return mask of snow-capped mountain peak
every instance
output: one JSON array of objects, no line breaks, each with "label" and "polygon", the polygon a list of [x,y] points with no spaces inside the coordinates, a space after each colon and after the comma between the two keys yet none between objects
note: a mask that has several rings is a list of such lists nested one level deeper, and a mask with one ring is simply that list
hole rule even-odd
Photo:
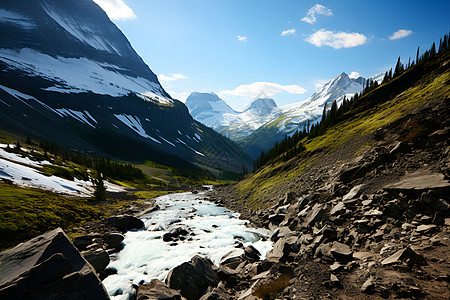
[{"label": "snow-capped mountain peak", "polygon": [[275,108],[277,108],[277,105],[274,99],[270,98],[257,98],[249,104],[249,106],[243,111],[257,111],[261,112],[261,114],[269,113]]}]

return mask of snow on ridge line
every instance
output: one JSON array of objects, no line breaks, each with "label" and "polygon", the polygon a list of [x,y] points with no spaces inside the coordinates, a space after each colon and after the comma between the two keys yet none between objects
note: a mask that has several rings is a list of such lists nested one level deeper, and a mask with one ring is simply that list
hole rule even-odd
[{"label": "snow on ridge line", "polygon": [[160,138],[166,142],[174,147],[176,147],[176,145],[166,139],[159,135],[158,134],[159,138]]},{"label": "snow on ridge line", "polygon": [[177,138],[177,142],[178,141],[183,144],[188,148],[197,154],[202,156],[206,156],[203,153],[199,152],[188,145],[183,141],[181,139]]},{"label": "snow on ridge line", "polygon": [[53,57],[29,48],[20,49],[18,52],[11,49],[0,48],[0,60],[7,64],[10,68],[19,69],[33,76],[40,76],[56,83],[52,86],[42,90],[61,93],[84,93],[89,91],[96,94],[117,97],[125,96],[133,93],[145,100],[159,103],[170,104],[174,101],[165,96],[160,85],[145,78],[128,76],[117,71],[113,71],[111,66],[106,66],[102,63],[82,57],[78,58]]},{"label": "snow on ridge line", "polygon": [[148,135],[144,129],[143,128],[140,119],[136,116],[129,115],[125,114],[114,114],[114,116],[131,129],[135,132],[142,137],[150,139],[155,142],[159,144],[161,144],[162,143],[158,140]]},{"label": "snow on ridge line", "polygon": [[[42,102],[34,97],[30,95],[28,95],[13,89],[2,85],[0,85],[0,88],[20,101],[29,107],[34,109],[32,106],[27,103],[23,101],[23,99],[30,100],[34,100],[45,108],[63,117],[60,113],[48,105]],[[10,105],[4,102],[7,105],[11,107]]]},{"label": "snow on ridge line", "polygon": [[36,28],[36,26],[29,18],[18,13],[3,9],[0,9],[0,23],[8,23],[22,28],[27,30]]},{"label": "snow on ridge line", "polygon": [[63,108],[61,109],[56,109],[57,112],[65,116],[69,116],[77,120],[82,123],[90,126],[94,128],[96,128],[96,126],[92,124],[91,123],[88,119],[89,118],[96,122],[98,125],[98,122],[89,114],[88,116],[84,115],[84,113],[80,111],[78,111],[71,109],[67,109]]}]

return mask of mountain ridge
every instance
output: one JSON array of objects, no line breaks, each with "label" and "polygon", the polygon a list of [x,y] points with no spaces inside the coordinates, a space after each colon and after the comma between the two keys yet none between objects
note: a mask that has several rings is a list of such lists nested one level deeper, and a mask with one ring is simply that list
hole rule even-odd
[{"label": "mountain ridge", "polygon": [[0,106],[0,128],[39,140],[48,140],[79,151],[130,158],[161,158],[163,163],[172,160],[183,160],[195,165],[200,165],[219,175],[218,168],[240,171],[243,164],[249,164],[248,160],[235,145],[203,125],[193,120],[184,104],[171,98],[161,85],[156,76],[133,49],[129,41],[98,5],[89,0],[74,1],[32,0],[26,5],[9,0],[3,2],[0,11],[0,31],[8,34],[0,40]]}]

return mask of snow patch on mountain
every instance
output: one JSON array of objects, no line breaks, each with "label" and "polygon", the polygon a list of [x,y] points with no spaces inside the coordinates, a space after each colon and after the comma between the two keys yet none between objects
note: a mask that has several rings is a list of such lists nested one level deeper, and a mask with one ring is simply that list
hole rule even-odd
[{"label": "snow patch on mountain", "polygon": [[[79,180],[76,178],[72,181],[55,176],[48,176],[40,173],[39,168],[45,165],[51,165],[51,163],[47,161],[42,161],[38,162],[32,160],[27,157],[17,154],[8,152],[3,149],[8,146],[5,144],[0,144],[0,179],[4,179],[12,181],[16,185],[24,187],[38,188],[62,194],[76,196],[92,196],[94,189],[92,182],[88,181]],[[105,181],[105,186],[109,192],[119,192],[124,191],[124,188],[114,184]],[[24,147],[22,150],[26,152]]]},{"label": "snow patch on mountain", "polygon": [[20,14],[19,13],[10,11],[3,9],[0,8],[0,23],[8,23],[22,28],[27,30],[34,29],[36,26],[29,18]]},{"label": "snow patch on mountain", "polygon": [[85,58],[77,58],[53,57],[25,47],[18,52],[10,49],[0,49],[0,60],[7,64],[10,68],[22,70],[30,75],[44,78],[56,82],[53,86],[45,88],[43,90],[64,93],[78,93],[89,92],[116,97],[127,95],[131,93],[135,93],[146,100],[162,103],[170,103],[174,102],[163,95],[158,84],[141,77],[137,77],[128,76],[119,72],[123,68],[109,64],[101,63]]},{"label": "snow patch on mountain", "polygon": [[120,55],[122,54],[110,43],[103,36],[101,28],[97,28],[94,21],[90,22],[89,26],[80,26],[80,16],[76,14],[69,14],[62,12],[58,5],[54,5],[50,2],[43,2],[43,8],[48,15],[71,35],[80,41],[88,45],[93,47],[98,50],[106,51],[112,53],[116,53]]},{"label": "snow patch on mountain", "polygon": [[149,139],[159,144],[161,144],[162,143],[158,140],[148,135],[142,126],[141,122],[139,118],[140,117],[124,114],[114,114],[114,116],[131,129],[142,137]]},{"label": "snow patch on mountain", "polygon": [[99,123],[88,113],[90,112],[84,111],[83,112],[70,109],[56,109],[56,111],[62,115],[72,117],[80,122],[95,128],[97,127],[92,123]]}]

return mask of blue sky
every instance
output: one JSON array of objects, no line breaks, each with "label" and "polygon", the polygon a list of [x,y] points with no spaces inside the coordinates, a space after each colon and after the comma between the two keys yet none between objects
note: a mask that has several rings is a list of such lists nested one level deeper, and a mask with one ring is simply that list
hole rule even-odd
[{"label": "blue sky", "polygon": [[405,63],[410,56],[415,59],[417,47],[426,50],[450,29],[450,1],[378,1],[344,0],[320,1],[190,0],[95,0],[128,38],[135,50],[158,76],[164,87],[173,97],[183,101],[192,91],[215,92],[235,109],[241,110],[262,92],[274,98],[279,106],[304,100],[311,96],[319,86],[343,72],[358,72],[361,76],[368,77],[384,71],[393,66],[400,55]]}]

